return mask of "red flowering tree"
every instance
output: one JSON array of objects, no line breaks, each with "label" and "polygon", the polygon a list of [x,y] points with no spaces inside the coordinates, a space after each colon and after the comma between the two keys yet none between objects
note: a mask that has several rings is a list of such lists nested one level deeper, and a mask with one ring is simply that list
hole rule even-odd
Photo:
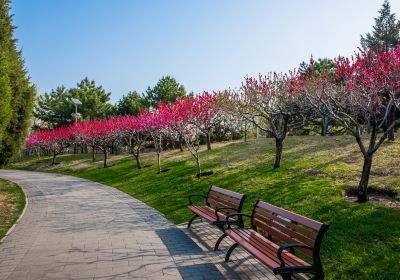
[{"label": "red flowering tree", "polygon": [[144,118],[146,114],[142,114],[137,117],[129,115],[121,117],[116,121],[116,128],[118,136],[129,148],[130,153],[133,155],[136,161],[138,170],[142,168],[140,159],[140,155],[143,144],[145,143],[148,137],[148,133],[146,129],[146,122]]},{"label": "red flowering tree", "polygon": [[40,142],[38,138],[39,131],[38,131],[34,133],[33,133],[28,136],[26,140],[25,149],[29,152],[31,152],[35,154],[39,157],[40,157],[41,153],[42,148],[43,150],[43,146]]},{"label": "red flowering tree", "polygon": [[241,92],[233,94],[232,98],[237,104],[236,108],[244,118],[250,121],[261,130],[272,135],[275,139],[276,149],[274,168],[280,167],[283,147],[283,143],[286,137],[293,129],[303,127],[306,123],[308,110],[304,102],[302,95],[294,91],[293,84],[296,76],[294,73],[286,74],[270,73],[264,76],[261,75],[257,78],[247,78],[243,84]]},{"label": "red flowering tree", "polygon": [[75,124],[72,125],[72,127],[75,139],[76,142],[90,147],[92,151],[92,161],[95,161],[96,157],[96,149],[99,145],[98,137],[94,137],[95,132],[91,122],[89,121],[85,121],[87,122],[79,122]]},{"label": "red flowering tree", "polygon": [[163,116],[167,117],[169,120],[169,127],[178,138],[184,140],[186,144],[187,149],[195,159],[197,167],[196,177],[200,178],[202,173],[201,172],[200,157],[199,153],[200,143],[200,139],[204,134],[200,128],[204,123],[197,117],[202,114],[198,114],[199,110],[197,107],[199,105],[198,98],[200,97],[193,98],[187,97],[184,99],[179,99],[175,102],[170,104],[164,105],[159,106],[159,110],[162,111]]},{"label": "red flowering tree", "polygon": [[154,111],[150,112],[143,111],[139,117],[150,136],[153,141],[155,149],[157,156],[157,173],[159,174],[163,172],[161,168],[161,155],[163,148],[163,142],[168,134],[168,127],[170,122],[169,115],[165,113],[163,109],[163,105],[159,105],[159,110]]},{"label": "red flowering tree", "polygon": [[58,128],[52,130],[41,131],[37,131],[33,134],[27,138],[27,147],[33,149],[31,148],[40,149],[44,149],[52,153],[52,165],[56,164],[56,156],[62,154],[65,148],[69,146],[73,143],[74,139],[72,131],[70,127],[66,126]]},{"label": "red flowering tree", "polygon": [[108,150],[113,144],[116,140],[118,135],[116,127],[116,118],[111,118],[111,119],[99,121],[98,120],[85,122],[76,124],[71,126],[73,129],[75,138],[82,143],[86,144],[92,148],[93,154],[93,160],[94,160],[96,148],[100,149],[103,153],[103,165],[105,169],[107,166]]},{"label": "red flowering tree", "polygon": [[[330,117],[343,126],[356,140],[364,159],[362,173],[358,188],[358,202],[368,201],[367,191],[373,157],[375,153],[386,139],[390,130],[398,124],[399,120],[389,118],[390,113],[395,107],[400,108],[400,47],[384,52],[361,52],[351,59],[340,59],[336,60],[337,73],[335,79],[323,78],[320,87],[315,87],[312,79],[305,80],[300,82],[300,88],[311,104],[315,109],[329,113]],[[362,132],[366,126],[369,130],[368,140],[363,137]],[[384,133],[379,134],[380,130]]]}]

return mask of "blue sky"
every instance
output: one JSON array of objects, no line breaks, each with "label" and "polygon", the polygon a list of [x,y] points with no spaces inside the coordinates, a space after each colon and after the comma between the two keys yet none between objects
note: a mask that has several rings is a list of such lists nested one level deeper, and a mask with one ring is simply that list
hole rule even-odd
[{"label": "blue sky", "polygon": [[[144,92],[149,85],[153,86],[162,75],[172,75],[190,91],[216,90],[239,87],[244,76],[273,71],[286,71],[298,66],[301,61],[308,60],[311,54],[315,57],[334,57],[338,55],[351,55],[359,45],[360,35],[370,31],[383,0],[337,0],[333,1],[309,0],[253,0],[244,1],[234,0],[184,0],[178,1],[144,0],[12,0],[12,11],[17,28],[15,35],[18,39],[32,80],[42,93],[60,85],[71,87],[87,75],[112,93],[111,100],[115,102],[130,90]],[[392,1],[392,9],[400,19],[400,1]]]}]

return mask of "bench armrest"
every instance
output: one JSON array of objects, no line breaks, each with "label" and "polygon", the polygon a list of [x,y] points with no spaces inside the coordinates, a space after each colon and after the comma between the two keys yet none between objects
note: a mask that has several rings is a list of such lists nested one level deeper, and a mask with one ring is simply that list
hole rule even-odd
[{"label": "bench armrest", "polygon": [[310,250],[314,252],[315,251],[313,247],[303,244],[284,244],[282,245],[281,245],[277,252],[277,256],[281,263],[280,267],[282,268],[286,266],[285,265],[284,261],[282,257],[282,254],[283,250],[286,250],[290,248],[304,248]]},{"label": "bench armrest", "polygon": [[[218,223],[224,223],[227,221],[221,221],[219,217],[218,213],[222,211],[220,210],[231,210],[238,211],[238,209],[237,208],[227,207],[218,207],[215,209],[215,213],[217,220]],[[228,213],[227,215],[229,215]]]},{"label": "bench armrest", "polygon": [[206,200],[208,197],[204,195],[196,194],[192,195],[189,195],[188,200],[189,198],[189,205],[193,205],[192,198],[193,197],[202,197]]},{"label": "bench armrest", "polygon": [[[237,225],[241,228],[245,227],[244,226],[242,217],[247,217],[251,219],[253,217],[251,216],[243,213],[237,212],[239,213],[231,213],[226,216],[226,218],[225,222],[228,226],[228,229],[230,229],[232,224],[236,224]],[[238,221],[230,221],[231,218],[236,216],[238,219]]]}]

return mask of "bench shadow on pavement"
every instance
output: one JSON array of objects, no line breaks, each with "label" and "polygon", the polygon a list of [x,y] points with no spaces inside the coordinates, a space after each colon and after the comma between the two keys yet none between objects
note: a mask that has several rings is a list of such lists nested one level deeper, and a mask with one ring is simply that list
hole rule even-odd
[{"label": "bench shadow on pavement", "polygon": [[167,228],[163,229],[157,229],[156,233],[160,238],[172,256],[183,279],[210,279],[221,280],[225,278],[215,266],[199,246],[179,228]]}]

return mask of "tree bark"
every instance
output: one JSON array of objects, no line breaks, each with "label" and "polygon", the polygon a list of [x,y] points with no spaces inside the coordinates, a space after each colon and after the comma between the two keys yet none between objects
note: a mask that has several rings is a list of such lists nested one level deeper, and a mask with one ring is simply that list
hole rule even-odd
[{"label": "tree bark", "polygon": [[196,156],[197,172],[197,176],[200,180],[201,176],[201,170],[200,161],[199,154],[196,150]]},{"label": "tree bark", "polygon": [[321,121],[321,136],[327,136],[328,132],[329,120],[328,116],[323,116],[322,120]]},{"label": "tree bark", "polygon": [[274,168],[279,168],[280,166],[282,156],[283,144],[283,139],[277,138],[275,138],[276,149],[276,153],[275,158]]},{"label": "tree bark", "polygon": [[[394,106],[393,105],[389,114],[387,124],[388,126],[392,124],[392,123],[396,121],[396,107]],[[395,139],[395,126],[388,131],[388,140],[390,141],[394,141]]]},{"label": "tree bark", "polygon": [[372,165],[372,155],[370,155],[366,154],[365,156],[364,154],[364,160],[362,174],[359,184],[358,189],[358,202],[365,202],[368,200],[367,191],[370,174],[371,169]]},{"label": "tree bark", "polygon": [[206,133],[206,138],[207,150],[211,150],[211,135],[210,133]]},{"label": "tree bark", "polygon": [[139,149],[135,152],[133,149],[132,153],[136,161],[137,167],[139,169],[143,168],[142,167],[140,159],[140,149],[138,148]]},{"label": "tree bark", "polygon": [[57,154],[55,153],[53,153],[52,164],[53,165],[55,165],[55,162]]},{"label": "tree bark", "polygon": [[183,142],[182,144],[183,140],[182,142],[182,137],[179,137],[179,146],[180,152],[183,152]]},{"label": "tree bark", "polygon": [[157,157],[158,171],[157,173],[160,174],[162,170],[161,169],[161,160],[160,156],[161,156],[159,151],[157,151]]},{"label": "tree bark", "polygon": [[95,156],[96,148],[94,147],[92,147],[92,161],[94,162],[96,159],[96,154]]},{"label": "tree bark", "polygon": [[103,166],[105,168],[107,168],[107,148],[104,148],[103,151],[104,155],[104,159]]}]

